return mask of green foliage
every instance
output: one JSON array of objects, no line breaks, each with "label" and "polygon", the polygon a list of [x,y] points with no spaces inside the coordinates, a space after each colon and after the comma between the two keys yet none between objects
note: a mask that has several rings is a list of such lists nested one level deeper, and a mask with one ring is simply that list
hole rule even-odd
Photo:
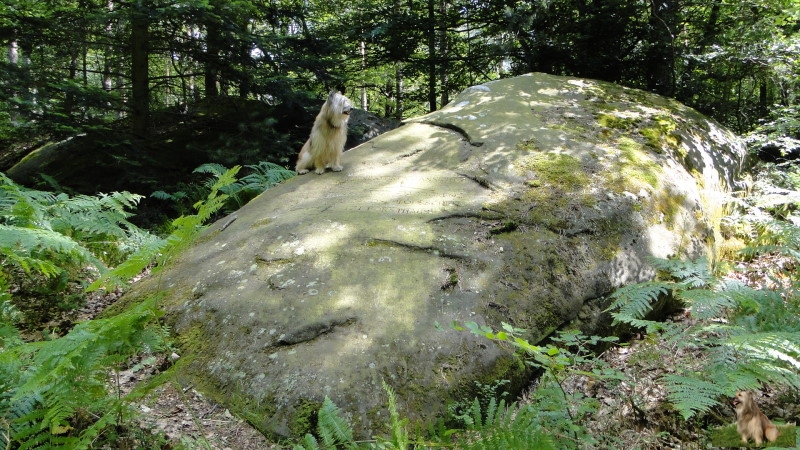
[{"label": "green foliage", "polygon": [[154,265],[156,270],[162,268],[175,253],[189,245],[198,234],[203,230],[203,226],[225,205],[230,195],[223,193],[226,188],[236,182],[236,175],[240,168],[236,166],[218,174],[213,181],[208,183],[209,192],[204,200],[195,202],[193,206],[197,214],[182,216],[172,221],[172,232],[165,239],[151,238],[144,242],[134,254],[129,257],[126,261],[97,279],[87,289],[91,291],[101,288],[109,289],[122,285],[128,280],[149,266]]},{"label": "green foliage", "polygon": [[310,434],[306,435],[302,445],[295,446],[295,450],[301,450],[336,449],[340,446],[346,449],[357,449],[358,447],[354,440],[352,430],[349,424],[342,418],[340,409],[326,396],[318,413],[318,422],[317,433],[322,442],[318,442],[316,437]]},{"label": "green foliage", "polygon": [[467,450],[516,450],[539,449],[545,450],[557,448],[547,431],[542,425],[542,412],[539,408],[532,405],[518,407],[515,402],[507,406],[504,400],[497,401],[493,398],[486,407],[482,408],[476,397],[468,413],[461,417],[467,427],[458,436],[456,448]]},{"label": "green foliage", "polygon": [[[29,139],[29,131],[64,134],[113,126],[122,113],[130,118],[131,99],[144,93],[148,105],[179,123],[183,114],[199,103],[219,104],[220,98],[242,98],[281,106],[291,115],[302,92],[324,92],[336,86],[350,94],[362,88],[371,110],[399,118],[439,107],[464,87],[504,76],[535,71],[604,79],[675,96],[730,125],[746,129],[765,116],[771,104],[792,105],[796,102],[797,64],[796,29],[797,5],[789,0],[750,0],[745,5],[735,2],[677,2],[660,5],[620,0],[588,3],[563,0],[540,0],[516,4],[455,2],[428,10],[426,2],[337,2],[276,0],[268,9],[255,0],[242,0],[225,4],[203,0],[186,0],[181,8],[168,7],[169,1],[121,2],[112,8],[101,2],[78,3],[19,0],[0,19],[19,56],[0,63],[0,138]],[[268,148],[269,139],[236,139],[271,127],[266,118],[248,116],[249,108],[240,106],[243,120],[223,124],[229,135],[219,141],[219,147],[248,153]],[[125,53],[132,28],[114,25],[146,23],[149,44],[136,59]],[[141,59],[150,62],[143,85],[132,82]],[[193,26],[207,31],[188,35],[185,31]],[[232,144],[251,141],[262,145],[238,146]],[[158,129],[164,124],[155,119],[152,128]]]},{"label": "green foliage", "polygon": [[153,325],[158,316],[152,299],[114,318],[93,320],[77,325],[66,336],[52,340],[25,344],[18,342],[0,348],[0,398],[0,422],[6,423],[7,445],[17,448],[86,448],[106,430],[119,425],[129,413],[127,403],[129,398],[140,393],[124,395],[117,389],[110,394],[108,389],[114,372],[120,370],[133,355],[165,349],[166,330]]},{"label": "green foliage", "polygon": [[557,448],[541,426],[540,413],[535,407],[519,407],[514,403],[507,405],[504,400],[497,401],[493,397],[483,408],[480,399],[476,398],[459,418],[465,426],[460,430],[448,430],[440,434],[441,441],[425,442],[410,439],[406,431],[407,419],[402,419],[398,413],[397,400],[394,392],[384,381],[383,386],[388,396],[388,404],[391,420],[391,436],[387,439],[378,437],[376,441],[359,443],[354,440],[352,429],[342,417],[340,410],[327,396],[318,412],[318,420],[317,437],[307,433],[302,442],[294,446],[294,450],[333,450],[342,448],[352,450],[363,448],[386,450],[406,450],[412,448],[446,447],[467,450],[525,450],[533,448],[545,450]]},{"label": "green foliage", "polygon": [[[590,444],[598,444],[598,437],[588,431],[585,425],[590,416],[599,406],[595,399],[587,397],[580,392],[572,392],[566,388],[565,382],[568,377],[577,374],[596,380],[619,381],[624,379],[623,374],[607,365],[595,357],[593,349],[616,341],[617,337],[586,336],[575,330],[562,332],[551,339],[551,343],[541,346],[532,344],[522,337],[526,330],[517,329],[508,324],[503,324],[503,331],[496,332],[489,327],[470,322],[462,326],[454,324],[455,328],[461,330],[468,329],[474,334],[496,341],[510,344],[523,352],[530,358],[529,364],[543,371],[537,388],[533,393],[533,400],[522,420],[529,420],[543,436],[555,435],[564,437],[559,443],[559,448],[571,448],[578,449]],[[475,423],[474,412],[470,421]]]},{"label": "green foliage", "polygon": [[388,397],[388,407],[390,415],[391,434],[388,440],[379,440],[380,445],[379,448],[393,449],[398,450],[407,450],[411,447],[411,442],[406,429],[408,419],[402,419],[399,414],[396,396],[394,390],[384,381],[381,382]]},{"label": "green foliage", "polygon": [[478,381],[474,382],[476,389],[475,399],[465,399],[465,401],[457,401],[448,406],[448,415],[452,416],[455,420],[464,422],[465,417],[468,418],[473,408],[473,400],[479,401],[479,407],[485,410],[492,401],[497,402],[507,396],[509,393],[504,387],[511,382],[508,380],[496,380],[489,384],[485,384]]},{"label": "green foliage", "polygon": [[[751,439],[747,447],[751,448],[774,447],[788,449],[793,449],[797,447],[800,437],[796,425],[782,425],[775,423],[778,429],[780,434],[776,442],[772,443],[767,441],[760,446],[756,446]],[[736,423],[731,425],[714,429],[711,434],[711,443],[714,448],[737,448],[743,446],[741,437],[736,428]]]},{"label": "green foliage", "polygon": [[[253,198],[267,189],[275,185],[296,175],[294,171],[289,170],[279,165],[264,161],[254,165],[246,165],[243,167],[250,172],[240,179],[225,186],[221,189],[235,204],[236,208],[239,208],[248,202]],[[224,174],[227,169],[219,164],[204,164],[194,170],[198,173],[206,173],[213,176],[206,183],[207,186],[214,183]]]},{"label": "green foliage", "polygon": [[1,287],[10,288],[10,279],[16,292],[13,300],[17,308],[25,313],[29,322],[37,322],[46,318],[50,309],[73,309],[77,304],[70,291],[81,284],[86,278],[106,273],[109,265],[116,264],[151,239],[149,234],[127,221],[131,214],[127,211],[137,205],[142,196],[125,192],[87,196],[83,195],[73,196],[26,189],[16,184],[3,174],[0,174],[0,259],[2,263],[0,278],[8,281]]},{"label": "green foliage", "polygon": [[659,282],[646,282],[635,285],[624,286],[615,291],[613,301],[608,309],[614,312],[610,313],[614,319],[615,323],[626,323],[638,328],[644,328],[649,332],[653,332],[663,327],[659,322],[650,321],[642,319],[653,309],[653,305],[657,303],[663,296],[669,294],[671,291],[672,284]]},{"label": "green foliage", "polygon": [[[276,164],[264,161],[257,164],[243,166],[248,173],[240,179],[231,179],[223,180],[223,185],[217,189],[227,196],[223,207],[218,210],[224,213],[231,212],[241,207],[267,189],[296,175],[296,173]],[[194,173],[206,174],[210,176],[200,185],[190,185],[179,191],[172,193],[161,191],[155,191],[150,195],[154,198],[173,202],[181,212],[186,213],[191,210],[187,205],[195,204],[200,199],[207,198],[212,189],[229,170],[221,164],[208,163],[195,168]]]},{"label": "green foliage", "polygon": [[[757,389],[763,383],[800,389],[800,335],[796,321],[782,316],[787,312],[797,311],[799,299],[791,295],[784,300],[778,293],[751,289],[737,282],[724,282],[711,274],[707,261],[700,259],[696,261],[653,260],[663,280],[627,286],[611,295],[612,302],[609,308],[615,321],[642,328],[648,333],[658,333],[684,357],[678,372],[666,375],[662,379],[669,393],[667,398],[686,420],[723,403],[739,389]],[[644,318],[650,306],[659,300],[659,296],[667,293],[679,301],[696,320],[688,323],[657,322]],[[782,246],[786,252],[795,253],[792,247]]]}]

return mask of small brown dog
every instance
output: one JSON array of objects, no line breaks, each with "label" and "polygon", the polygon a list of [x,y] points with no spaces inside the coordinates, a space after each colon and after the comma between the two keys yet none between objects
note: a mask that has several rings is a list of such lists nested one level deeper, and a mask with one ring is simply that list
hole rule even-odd
[{"label": "small brown dog", "polygon": [[765,437],[771,442],[775,442],[779,435],[779,431],[760,410],[755,403],[752,392],[748,391],[739,391],[733,399],[733,403],[737,417],[737,431],[742,437],[743,443],[747,443],[751,437],[759,446]]},{"label": "small brown dog", "polygon": [[347,137],[347,124],[352,107],[350,100],[339,92],[331,91],[327,100],[322,107],[314,122],[310,136],[308,140],[301,149],[296,166],[296,171],[300,174],[306,173],[313,167],[317,174],[323,174],[328,167],[335,171],[343,170],[340,160]]}]

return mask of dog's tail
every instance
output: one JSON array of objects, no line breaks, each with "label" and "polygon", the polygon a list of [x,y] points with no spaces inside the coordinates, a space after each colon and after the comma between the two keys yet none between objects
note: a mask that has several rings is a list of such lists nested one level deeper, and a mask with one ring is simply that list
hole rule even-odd
[{"label": "dog's tail", "polygon": [[765,428],[765,437],[771,442],[775,442],[780,434],[779,431],[775,425],[771,424]]}]

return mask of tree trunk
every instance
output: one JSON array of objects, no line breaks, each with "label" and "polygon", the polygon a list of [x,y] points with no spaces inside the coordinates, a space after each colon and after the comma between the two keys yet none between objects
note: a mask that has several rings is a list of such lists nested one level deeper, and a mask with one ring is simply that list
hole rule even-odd
[{"label": "tree trunk", "polygon": [[[367,66],[367,58],[366,43],[363,39],[359,43],[360,47],[362,72],[362,77],[363,77],[366,72]],[[362,78],[361,94],[361,109],[367,112],[368,108],[368,100],[367,93],[366,78]]]},{"label": "tree trunk", "polygon": [[674,69],[675,65],[674,44],[674,34],[677,22],[678,6],[676,0],[651,0],[650,27],[651,31],[649,39],[651,47],[646,56],[646,65],[647,89],[653,92],[670,97],[675,94],[675,82]]},{"label": "tree trunk", "polygon": [[[219,58],[222,40],[220,26],[216,21],[216,18],[210,18],[206,26],[206,55],[204,79],[205,94],[206,98],[211,98],[219,96],[220,91],[218,86],[219,76]],[[219,2],[212,2],[215,11],[219,10]]]},{"label": "tree trunk", "polygon": [[150,98],[149,83],[149,46],[148,42],[150,21],[149,17],[150,1],[145,1],[132,8],[131,33],[131,103],[131,113],[132,131],[135,135],[146,136],[149,125],[149,102]]},{"label": "tree trunk", "polygon": [[[104,50],[102,82],[102,86],[105,91],[111,91],[113,86],[112,69],[114,50],[111,45],[107,45]],[[111,19],[106,23],[105,30],[105,37],[111,42],[114,35],[113,23]],[[114,9],[114,5],[113,0],[108,0],[107,5],[108,13],[112,13]]]},{"label": "tree trunk", "polygon": [[428,12],[427,42],[428,48],[428,92],[429,112],[437,111],[436,78],[436,58],[437,54],[436,49],[435,5],[434,0],[428,0],[427,8]]},{"label": "tree trunk", "polygon": [[19,62],[19,46],[17,40],[13,40],[9,42],[8,49],[8,55],[9,63],[13,66],[18,66]]},{"label": "tree trunk", "polygon": [[446,23],[447,23],[447,5],[446,0],[441,0],[439,5],[440,11],[440,16],[442,19],[442,25],[439,31],[438,36],[439,47],[438,48],[439,54],[445,55],[439,66],[440,78],[441,102],[440,104],[443,106],[449,103],[449,92],[448,88],[449,80],[449,64],[447,60],[450,50],[448,40]]},{"label": "tree trunk", "polygon": [[404,94],[403,90],[404,88],[403,63],[399,62],[395,64],[395,79],[396,87],[395,85],[396,99],[395,118],[402,121],[404,110],[403,112],[404,105],[403,100]]}]

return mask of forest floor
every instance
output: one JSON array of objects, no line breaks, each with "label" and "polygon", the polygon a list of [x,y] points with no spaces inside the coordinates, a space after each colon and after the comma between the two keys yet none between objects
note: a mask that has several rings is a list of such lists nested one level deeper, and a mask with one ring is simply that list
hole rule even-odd
[{"label": "forest floor", "polygon": [[[623,374],[624,381],[617,383],[598,383],[579,374],[570,377],[562,383],[568,393],[578,393],[598,400],[599,408],[584,424],[594,436],[614,436],[618,448],[658,449],[670,448],[691,449],[708,448],[708,428],[734,423],[733,409],[723,407],[713,410],[705,423],[683,421],[675,411],[670,409],[666,400],[667,394],[658,378],[674,371],[681,358],[664,360],[664,348],[654,351],[654,347],[666,345],[644,336],[634,336],[629,342],[610,348],[598,356],[602,364]],[[270,441],[244,420],[237,417],[224,407],[190,386],[181,386],[176,382],[167,382],[156,388],[135,406],[138,410],[136,440],[140,444],[151,439],[163,442],[166,449],[261,450],[292,448]],[[172,364],[168,360],[178,358],[176,354],[161,356],[148,364],[138,364],[136,372],[131,369],[121,372],[118,377],[121,391],[125,394]],[[117,299],[121,293],[93,295],[82,310],[80,320],[92,318]],[[765,412],[774,411],[774,403],[780,393],[763,391],[757,401]],[[738,271],[739,280],[755,286],[765,281]],[[693,320],[687,311],[679,311],[667,320],[682,322]],[[780,261],[764,259],[749,265],[776,266]],[[520,404],[530,403],[534,386],[518,400]],[[748,274],[759,273],[758,267],[749,267]]]},{"label": "forest floor", "polygon": [[[206,397],[192,386],[180,386],[176,381],[169,381],[152,390],[145,398],[135,404],[138,430],[128,430],[130,448],[141,448],[142,444],[151,449],[154,442],[162,443],[161,449],[252,450],[266,450],[283,448],[269,440],[248,423],[234,415],[218,403]],[[180,355],[174,353],[160,355],[146,362],[139,361],[111,378],[116,379],[121,393],[126,394],[168,368]],[[95,293],[88,296],[86,305],[78,311],[77,322],[95,318],[105,309],[121,297],[122,291],[109,293]]]}]

